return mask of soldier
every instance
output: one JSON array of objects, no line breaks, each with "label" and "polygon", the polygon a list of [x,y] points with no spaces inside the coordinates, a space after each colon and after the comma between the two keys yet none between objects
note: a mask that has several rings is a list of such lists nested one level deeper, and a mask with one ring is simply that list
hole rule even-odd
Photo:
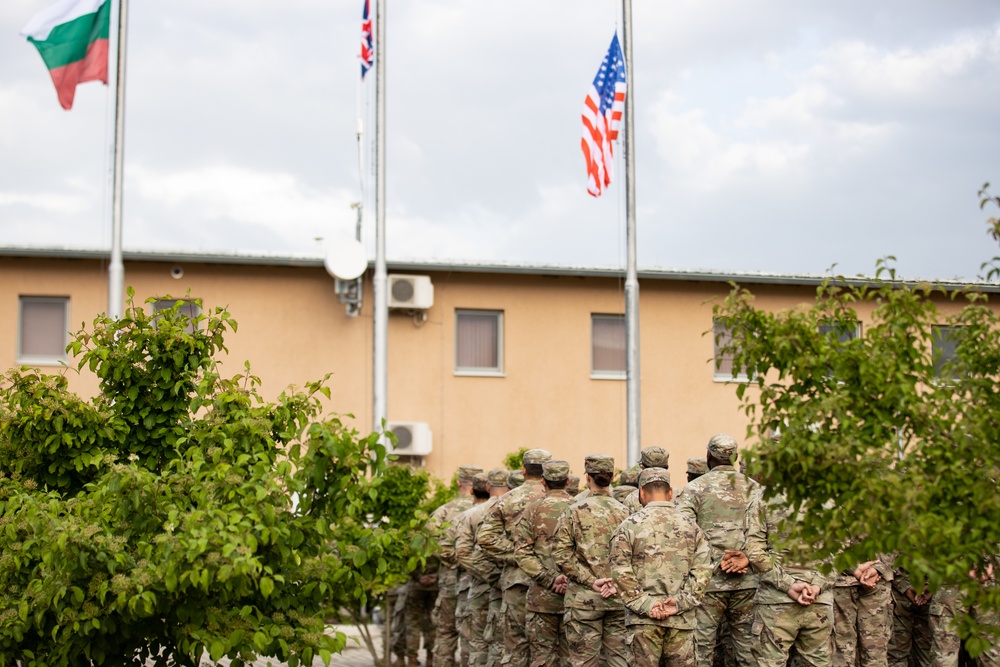
[{"label": "soldier", "polygon": [[501,602],[501,595],[498,585],[502,569],[477,546],[477,536],[486,512],[507,492],[508,471],[502,468],[493,468],[486,477],[490,497],[485,503],[476,506],[463,514],[456,532],[456,556],[462,568],[470,575],[471,581],[467,595],[465,628],[469,638],[469,665],[492,665],[499,661],[499,651],[492,651],[495,619],[499,613]]},{"label": "soldier", "polygon": [[514,489],[489,509],[480,528],[478,543],[483,550],[503,567],[500,583],[503,598],[504,634],[503,664],[512,667],[527,667],[529,650],[525,633],[525,608],[527,592],[531,579],[517,564],[514,558],[513,529],[528,505],[544,496],[545,490],[542,481],[542,464],[553,457],[549,452],[541,449],[531,449],[524,453],[522,470],[525,480],[522,485]]},{"label": "soldier", "polygon": [[892,635],[888,647],[888,662],[891,667],[904,667],[911,662],[918,667],[957,667],[960,645],[960,640],[951,623],[958,605],[959,592],[954,588],[946,586],[932,595],[928,592],[917,593],[911,584],[908,573],[899,567],[894,572],[894,579],[892,583],[892,595],[894,603]]},{"label": "soldier", "polygon": [[568,478],[566,488],[567,493],[572,497],[576,496],[580,491],[580,477],[576,475],[571,474]]},{"label": "soldier", "polygon": [[723,559],[722,568],[727,571],[739,571],[748,563],[760,575],[753,629],[755,636],[752,652],[755,663],[761,667],[784,667],[794,646],[800,661],[812,667],[829,667],[831,663],[831,636],[833,624],[832,604],[833,600],[832,590],[833,578],[818,571],[813,564],[795,564],[787,561],[787,551],[776,546],[781,537],[776,530],[783,521],[802,520],[802,516],[793,517],[783,496],[777,495],[765,501],[762,487],[753,494],[746,511],[746,544],[743,551],[745,555],[727,554]]},{"label": "soldier", "polygon": [[859,564],[854,570],[839,573],[834,589],[833,667],[888,667],[887,651],[891,625],[892,602],[889,583],[894,578],[891,566],[883,558]]},{"label": "soldier", "polygon": [[[640,456],[640,461],[639,465],[641,469],[653,467],[660,467],[669,470],[669,454],[663,447],[653,446],[642,449]],[[639,498],[638,490],[629,494],[624,503],[629,512],[633,513],[641,509],[641,504]]]},{"label": "soldier", "polygon": [[[473,507],[461,512],[452,519],[452,525],[447,529],[448,540],[454,553],[455,561],[458,565],[458,596],[455,612],[455,622],[460,638],[460,653],[462,667],[468,667],[470,663],[471,648],[469,624],[470,620],[469,599],[469,591],[475,582],[472,573],[463,566],[458,558],[458,550],[457,545],[459,533],[465,530],[471,515],[477,514],[481,517],[481,512],[475,512],[476,508],[488,501],[490,497],[487,474],[479,472],[472,478],[473,502]],[[483,608],[488,607],[488,597]],[[483,590],[488,592],[488,587]]]},{"label": "soldier", "polygon": [[709,470],[706,457],[694,457],[687,460],[687,480],[689,483],[707,473]]},{"label": "soldier", "polygon": [[633,492],[638,490],[637,482],[639,474],[642,469],[638,466],[634,466],[621,471],[619,478],[619,485],[613,488],[612,493],[616,500],[624,503],[625,499]]},{"label": "soldier", "polygon": [[697,621],[695,636],[699,666],[711,667],[716,647],[720,644],[720,626],[724,618],[727,622],[734,660],[739,667],[748,667],[753,664],[751,653],[753,639],[754,601],[758,583],[756,574],[725,570],[722,566],[725,554],[741,555],[746,539],[744,520],[749,499],[758,487],[757,483],[736,471],[733,464],[737,456],[737,443],[733,438],[720,434],[712,437],[707,444],[706,460],[709,472],[686,485],[675,501],[678,511],[698,525],[705,533],[710,546],[712,572],[705,598],[694,614]]},{"label": "soldier", "polygon": [[515,527],[515,557],[520,568],[532,578],[527,594],[525,627],[530,651],[530,667],[565,667],[568,657],[567,645],[562,630],[563,598],[568,579],[559,570],[551,555],[551,538],[559,517],[572,500],[565,488],[569,472],[569,463],[561,460],[550,460],[543,464],[543,482],[546,489],[545,496],[527,506]]},{"label": "soldier", "polygon": [[429,558],[425,566],[416,568],[411,574],[407,586],[405,616],[406,649],[407,667],[417,667],[422,635],[423,645],[427,654],[426,666],[432,664],[436,628],[431,619],[438,593],[437,576],[439,564],[435,558]]},{"label": "soldier", "polygon": [[569,664],[573,667],[626,667],[629,661],[628,649],[625,643],[624,606],[612,581],[609,562],[610,538],[616,528],[629,515],[625,507],[610,495],[609,486],[614,470],[614,458],[608,455],[590,455],[585,458],[586,479],[589,496],[570,505],[559,519],[553,539],[552,556],[568,580],[564,601],[564,630],[570,654]]},{"label": "soldier", "polygon": [[458,595],[457,585],[458,581],[457,561],[455,557],[453,536],[449,534],[447,529],[457,515],[473,506],[473,495],[472,482],[475,475],[483,471],[480,467],[464,465],[458,468],[459,496],[435,510],[428,521],[428,527],[431,534],[437,537],[439,544],[438,558],[440,562],[438,573],[438,595],[435,605],[432,619],[436,626],[435,641],[432,651],[434,667],[455,667],[455,654],[459,637],[456,625],[456,610]]},{"label": "soldier", "polygon": [[390,652],[396,656],[392,663],[392,667],[405,667],[406,643],[406,631],[405,618],[407,583],[403,583],[389,590],[386,595],[386,601],[384,609],[386,613],[389,633]]},{"label": "soldier", "polygon": [[612,537],[610,561],[614,584],[626,605],[627,640],[638,667],[658,667],[663,657],[666,667],[697,667],[694,629],[696,625],[695,610],[705,594],[712,571],[712,560],[708,541],[701,529],[673,506],[669,475],[667,469],[652,467],[642,471],[639,478],[640,499],[643,509],[624,520]]}]

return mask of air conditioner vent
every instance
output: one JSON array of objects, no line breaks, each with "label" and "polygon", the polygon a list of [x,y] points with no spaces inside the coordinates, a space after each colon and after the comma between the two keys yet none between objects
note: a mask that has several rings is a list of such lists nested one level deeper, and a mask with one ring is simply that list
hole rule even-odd
[{"label": "air conditioner vent", "polygon": [[426,456],[432,452],[432,435],[429,425],[425,422],[388,422],[388,430],[395,435],[397,442],[391,453],[399,455],[418,456]]},{"label": "air conditioner vent", "polygon": [[430,308],[433,304],[434,289],[429,276],[417,275],[392,274],[388,275],[388,308],[415,310],[425,310]]}]

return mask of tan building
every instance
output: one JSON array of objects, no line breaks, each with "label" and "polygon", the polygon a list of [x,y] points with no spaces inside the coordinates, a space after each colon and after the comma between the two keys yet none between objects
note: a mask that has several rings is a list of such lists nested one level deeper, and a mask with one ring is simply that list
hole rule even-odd
[{"label": "tan building", "polygon": [[[624,377],[624,286],[621,271],[563,267],[389,262],[391,309],[388,336],[388,417],[413,435],[407,451],[424,452],[423,464],[446,479],[460,463],[497,466],[505,454],[521,447],[543,447],[570,461],[578,474],[587,453],[608,452],[623,467],[626,460],[626,385]],[[134,288],[137,304],[151,297],[200,298],[205,310],[224,305],[239,323],[239,331],[228,336],[223,374],[241,374],[246,359],[261,379],[266,398],[332,372],[330,410],[354,416],[353,425],[364,434],[372,429],[372,303],[370,273],[364,278],[361,315],[350,317],[320,259],[126,252],[126,285]],[[671,453],[673,482],[683,484],[687,457],[702,456],[709,436],[723,431],[742,441],[746,427],[727,368],[716,369],[711,302],[728,294],[730,279],[752,288],[762,308],[782,309],[813,300],[819,277],[640,271],[641,446],[662,445]],[[0,367],[26,364],[69,375],[71,388],[84,396],[96,391],[96,377],[59,367],[74,361],[65,357],[66,331],[86,326],[107,307],[107,254],[94,251],[3,249],[0,256]],[[942,301],[943,313],[956,306]]]}]

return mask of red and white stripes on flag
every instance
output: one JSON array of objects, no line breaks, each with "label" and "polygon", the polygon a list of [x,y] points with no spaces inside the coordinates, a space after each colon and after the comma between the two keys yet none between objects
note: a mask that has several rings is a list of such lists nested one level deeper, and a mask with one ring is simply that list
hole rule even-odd
[{"label": "red and white stripes on flag", "polygon": [[588,180],[588,193],[596,197],[601,195],[604,188],[611,183],[613,166],[613,142],[617,139],[623,120],[626,92],[626,75],[624,59],[616,32],[606,55],[586,97],[582,118],[583,128],[581,145],[586,161]]}]

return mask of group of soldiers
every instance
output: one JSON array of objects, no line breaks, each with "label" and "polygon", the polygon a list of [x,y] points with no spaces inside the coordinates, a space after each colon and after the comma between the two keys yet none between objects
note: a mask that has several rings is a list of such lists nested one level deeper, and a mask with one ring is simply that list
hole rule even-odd
[{"label": "group of soldiers", "polygon": [[[460,495],[434,512],[428,525],[440,544],[433,563],[413,574],[399,605],[406,631],[395,644],[396,667],[417,667],[421,634],[427,651],[427,667],[456,667],[456,652],[461,666],[514,667],[660,667],[834,666],[957,667],[960,641],[950,622],[957,603],[955,593],[944,590],[932,596],[914,590],[905,572],[893,568],[892,558],[875,556],[848,572],[826,574],[814,563],[794,563],[780,542],[783,520],[794,521],[780,494],[766,499],[761,484],[736,468],[738,443],[728,435],[715,435],[708,441],[705,458],[688,461],[688,483],[675,495],[670,483],[667,451],[660,447],[643,448],[639,465],[620,474],[618,485],[612,486],[616,462],[607,454],[586,456],[581,491],[568,463],[539,448],[526,451],[521,471],[460,466],[458,473]],[[1000,652],[992,649],[978,659],[980,667],[1000,667]]]}]

